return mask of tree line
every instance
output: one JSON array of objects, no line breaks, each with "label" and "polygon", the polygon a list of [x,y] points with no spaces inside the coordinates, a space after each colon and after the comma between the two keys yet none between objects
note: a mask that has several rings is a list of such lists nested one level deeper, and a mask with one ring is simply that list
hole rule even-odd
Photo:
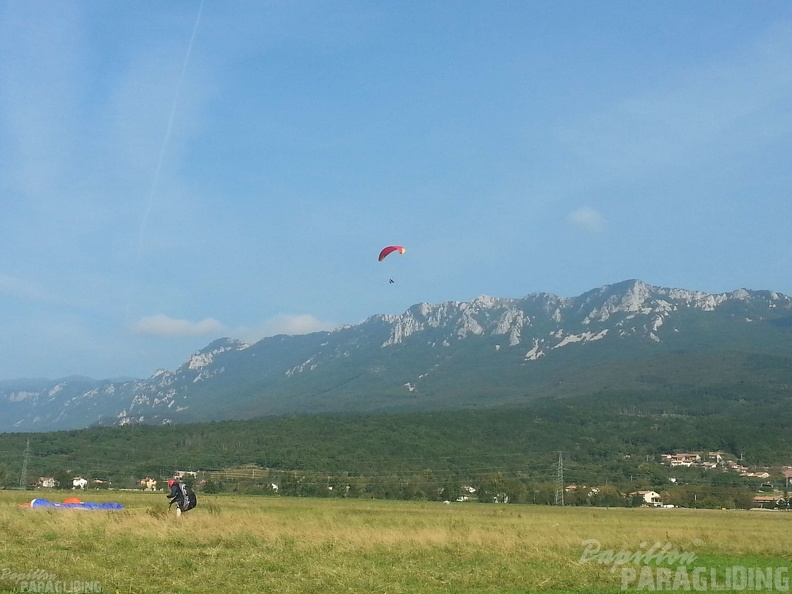
[{"label": "tree line", "polygon": [[[744,391],[733,385],[706,390],[659,392],[637,399],[629,392],[604,392],[576,398],[542,400],[524,407],[379,415],[308,415],[168,426],[132,426],[32,434],[0,434],[0,486],[18,487],[26,442],[30,441],[27,483],[32,485],[39,476],[57,476],[69,485],[71,476],[107,481],[118,487],[132,488],[144,477],[166,479],[177,470],[216,471],[250,464],[267,471],[256,480],[207,480],[200,489],[268,494],[277,483],[279,495],[454,500],[464,496],[483,501],[550,503],[555,502],[558,452],[565,453],[564,484],[582,485],[580,492],[565,493],[566,502],[576,505],[630,505],[630,492],[646,487],[688,506],[744,507],[758,485],[739,477],[693,469],[671,469],[658,463],[661,454],[679,451],[722,451],[741,457],[748,465],[769,466],[788,463],[792,449],[784,420],[789,401],[782,390]],[[711,495],[699,497],[698,488],[706,488]],[[472,486],[476,494],[462,492]]]}]

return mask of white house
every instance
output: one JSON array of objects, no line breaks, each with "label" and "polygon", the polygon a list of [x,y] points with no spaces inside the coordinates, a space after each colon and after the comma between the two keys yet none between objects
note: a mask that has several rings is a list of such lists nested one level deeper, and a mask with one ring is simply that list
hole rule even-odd
[{"label": "white house", "polygon": [[139,481],[139,485],[142,486],[145,491],[155,491],[157,487],[157,481],[148,477],[147,477]]},{"label": "white house", "polygon": [[644,505],[655,507],[659,507],[662,506],[661,496],[657,492],[649,490],[641,490],[630,493],[630,496],[641,496],[643,499]]},{"label": "white house", "polygon": [[469,501],[474,499],[477,491],[474,487],[470,486],[464,486],[460,488],[461,492],[461,495],[457,497],[457,501],[460,502]]}]

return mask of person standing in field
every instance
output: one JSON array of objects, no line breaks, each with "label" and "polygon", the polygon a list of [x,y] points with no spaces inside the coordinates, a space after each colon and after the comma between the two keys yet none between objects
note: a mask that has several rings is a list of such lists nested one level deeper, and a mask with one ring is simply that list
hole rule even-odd
[{"label": "person standing in field", "polygon": [[197,506],[197,499],[194,492],[189,486],[177,479],[172,479],[167,483],[171,490],[166,497],[170,500],[169,509],[175,502],[177,505],[176,514],[179,516]]}]

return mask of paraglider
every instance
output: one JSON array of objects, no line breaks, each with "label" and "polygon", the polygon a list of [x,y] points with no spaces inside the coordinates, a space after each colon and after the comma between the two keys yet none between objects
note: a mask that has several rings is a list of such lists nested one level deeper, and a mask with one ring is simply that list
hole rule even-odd
[{"label": "paraglider", "polygon": [[397,245],[391,245],[382,249],[378,257],[378,261],[383,261],[386,257],[392,253],[397,251],[401,254],[405,254],[405,248],[401,246]]},{"label": "paraglider", "polygon": [[[378,258],[378,262],[382,262],[391,254],[397,251],[400,255],[405,253],[405,248],[400,245],[388,245],[382,249],[379,253]],[[389,284],[395,284],[393,277],[388,278],[387,276]],[[385,267],[390,269],[390,266]]]},{"label": "paraglider", "polygon": [[[400,254],[405,254],[405,247],[398,245],[389,245],[382,249],[379,254],[378,259],[379,262],[382,262],[386,257],[395,252],[397,252]],[[389,284],[395,284],[394,278],[389,278]]]},{"label": "paraglider", "polygon": [[73,497],[65,499],[62,503],[37,498],[28,503],[22,504],[18,507],[23,508],[45,508],[95,510],[121,510],[125,508],[121,503],[107,502],[102,503],[84,502],[78,498]]}]

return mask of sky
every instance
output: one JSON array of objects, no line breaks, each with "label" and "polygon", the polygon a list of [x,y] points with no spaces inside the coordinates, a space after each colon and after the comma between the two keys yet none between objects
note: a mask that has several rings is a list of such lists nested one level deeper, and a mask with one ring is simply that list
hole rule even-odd
[{"label": "sky", "polygon": [[[251,342],[281,333],[298,334],[360,323],[374,314],[400,314],[414,304],[472,300],[481,295],[516,298],[543,291],[567,297],[632,278],[659,286],[719,293],[745,288],[792,294],[792,3],[787,0],[552,1],[144,0],[133,2],[3,0],[0,11],[0,379],[85,376],[96,378],[149,377],[159,369],[176,369],[194,352],[223,336]],[[379,249],[393,243],[406,248],[377,263]]]}]

